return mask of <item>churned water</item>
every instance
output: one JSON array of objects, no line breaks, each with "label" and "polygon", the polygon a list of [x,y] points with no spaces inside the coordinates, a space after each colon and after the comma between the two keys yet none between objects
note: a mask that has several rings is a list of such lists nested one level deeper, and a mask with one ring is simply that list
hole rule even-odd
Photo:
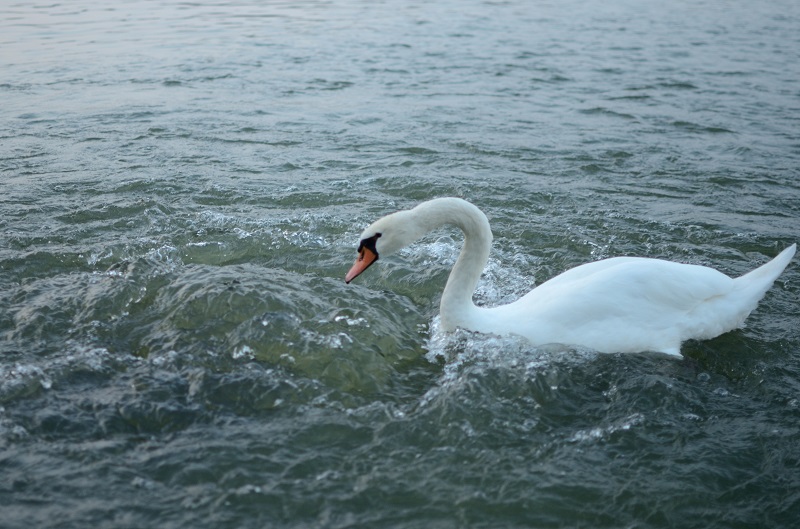
[{"label": "churned water", "polygon": [[534,348],[515,339],[438,331],[437,300],[459,248],[460,234],[446,229],[374,267],[348,287],[344,281],[362,228],[384,214],[435,196],[460,195],[484,209],[492,224],[496,242],[475,299],[482,304],[506,303],[568,267],[613,255],[639,255],[709,265],[736,276],[768,260],[800,237],[800,2],[777,1],[419,1],[9,2],[0,8],[0,527],[241,527],[522,528],[795,527],[800,515],[800,267],[792,262],[742,330],[684,347],[681,361],[655,354],[603,355],[583,350]]}]

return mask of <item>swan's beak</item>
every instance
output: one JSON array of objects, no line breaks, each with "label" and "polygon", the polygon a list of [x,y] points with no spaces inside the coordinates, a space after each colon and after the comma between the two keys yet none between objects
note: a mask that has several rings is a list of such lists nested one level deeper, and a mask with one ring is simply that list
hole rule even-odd
[{"label": "swan's beak", "polygon": [[366,247],[362,247],[358,257],[353,265],[345,277],[345,282],[349,284],[353,279],[359,275],[377,260],[378,254]]}]

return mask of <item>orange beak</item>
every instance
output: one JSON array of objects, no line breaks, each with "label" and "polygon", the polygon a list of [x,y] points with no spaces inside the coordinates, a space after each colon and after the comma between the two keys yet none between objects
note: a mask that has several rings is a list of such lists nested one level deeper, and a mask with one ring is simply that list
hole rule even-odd
[{"label": "orange beak", "polygon": [[366,247],[362,247],[359,253],[359,255],[355,262],[345,277],[345,282],[349,284],[352,280],[364,271],[378,259],[378,254]]}]

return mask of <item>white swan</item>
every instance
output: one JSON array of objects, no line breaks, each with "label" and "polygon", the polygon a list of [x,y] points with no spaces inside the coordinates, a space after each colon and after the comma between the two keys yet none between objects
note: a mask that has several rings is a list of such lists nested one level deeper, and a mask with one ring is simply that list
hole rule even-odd
[{"label": "white swan", "polygon": [[348,284],[378,259],[412,243],[430,231],[444,225],[455,225],[464,232],[465,242],[444,289],[440,306],[441,325],[446,332],[460,328],[485,333],[523,336],[535,345],[558,344],[581,346],[601,352],[634,352],[651,351],[680,356],[680,344],[687,339],[710,339],[740,326],[793,257],[797,245],[790,246],[771,261],[740,277],[733,279],[711,268],[647,258],[617,257],[581,265],[545,282],[515,302],[494,308],[475,307],[472,296],[489,254],[492,236],[487,217],[474,205],[459,198],[439,198],[422,203],[413,209],[394,213],[376,221],[361,234],[357,260],[344,279]]}]

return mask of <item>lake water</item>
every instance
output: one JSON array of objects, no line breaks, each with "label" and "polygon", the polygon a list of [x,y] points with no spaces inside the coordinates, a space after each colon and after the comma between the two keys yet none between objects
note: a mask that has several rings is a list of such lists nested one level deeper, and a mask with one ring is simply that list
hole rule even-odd
[{"label": "lake water", "polygon": [[685,343],[682,360],[655,354],[607,355],[567,348],[537,349],[519,340],[438,330],[438,297],[461,244],[458,232],[445,230],[374,266],[350,286],[343,283],[363,227],[383,215],[435,196],[462,195],[488,213],[496,241],[475,300],[488,305],[508,302],[568,267],[615,255],[639,255],[713,266],[734,276],[765,262],[800,237],[800,6],[799,2],[632,1],[229,1],[182,3],[158,1],[34,3],[10,0],[0,7],[0,526],[7,528],[253,527],[520,528],[796,527],[800,512],[800,266],[792,262],[743,328],[710,341]]}]

